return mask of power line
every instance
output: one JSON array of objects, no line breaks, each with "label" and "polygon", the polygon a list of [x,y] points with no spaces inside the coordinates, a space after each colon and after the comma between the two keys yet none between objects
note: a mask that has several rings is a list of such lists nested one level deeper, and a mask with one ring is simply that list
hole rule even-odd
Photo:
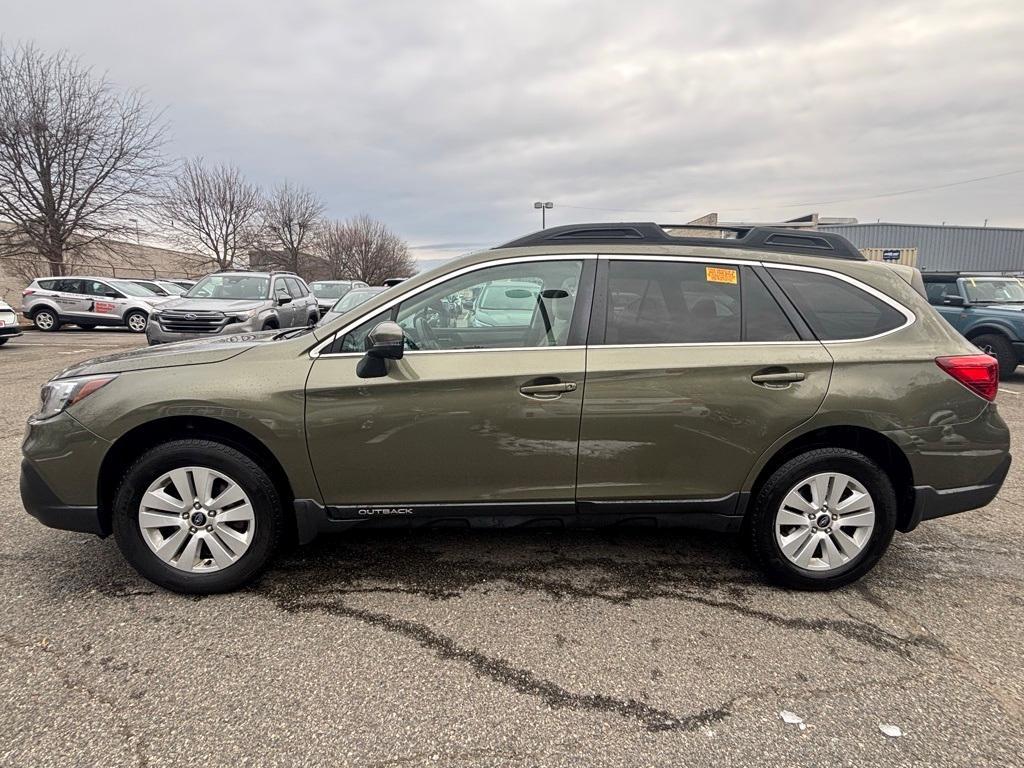
[{"label": "power line", "polygon": [[[772,205],[768,206],[735,208],[720,208],[719,211],[751,211],[808,207],[886,198],[964,185],[1024,173],[1024,169],[1017,169],[996,174],[951,182],[865,196],[806,202]],[[672,209],[616,208],[581,206],[562,204],[559,207],[581,210],[621,213],[674,213],[691,215],[694,211]]]}]

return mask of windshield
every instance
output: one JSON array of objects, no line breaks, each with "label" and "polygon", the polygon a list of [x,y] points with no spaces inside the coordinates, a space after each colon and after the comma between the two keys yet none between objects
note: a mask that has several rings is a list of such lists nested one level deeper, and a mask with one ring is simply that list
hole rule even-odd
[{"label": "windshield", "polygon": [[317,298],[330,299],[338,299],[345,295],[351,288],[350,283],[328,282],[314,282],[311,287],[313,293]]},{"label": "windshield", "polygon": [[158,293],[140,284],[125,281],[113,280],[109,280],[109,284],[127,296],[147,298],[160,295]]},{"label": "windshield", "polygon": [[188,298],[197,298],[235,300],[254,300],[268,298],[269,281],[267,277],[241,274],[215,274],[206,276],[183,295]]},{"label": "windshield", "polygon": [[330,311],[333,313],[343,313],[361,304],[368,300],[373,296],[381,292],[384,288],[365,288],[361,289],[354,289],[350,291],[335,304]]},{"label": "windshield", "polygon": [[176,284],[168,282],[161,282],[157,284],[169,294],[175,296],[179,296],[185,294],[185,289]]},{"label": "windshield", "polygon": [[1024,303],[1024,281],[1018,278],[964,278],[963,283],[969,300],[974,303]]},{"label": "windshield", "polygon": [[536,284],[518,283],[494,283],[485,288],[478,305],[478,309],[505,310],[532,310],[536,304],[539,288]]}]

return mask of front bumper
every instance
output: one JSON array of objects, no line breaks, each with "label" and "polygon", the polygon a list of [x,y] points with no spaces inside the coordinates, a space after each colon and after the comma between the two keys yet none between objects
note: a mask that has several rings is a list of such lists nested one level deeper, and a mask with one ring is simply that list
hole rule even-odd
[{"label": "front bumper", "polygon": [[170,343],[181,341],[210,338],[243,333],[252,333],[260,329],[260,318],[242,322],[226,324],[223,328],[214,333],[207,332],[191,333],[169,331],[162,328],[157,320],[151,319],[147,326],[146,331],[147,341],[151,345]]},{"label": "front bumper", "polygon": [[101,463],[111,444],[86,428],[65,411],[51,418],[40,421],[30,419],[22,447],[23,459],[21,468],[20,487],[23,504],[27,512],[47,526],[69,530],[105,535],[109,534],[109,523],[102,518],[99,509],[97,490]]},{"label": "front bumper", "polygon": [[110,531],[106,521],[102,519],[97,506],[83,505],[69,505],[61,501],[27,460],[23,460],[21,465],[20,490],[23,506],[27,512],[48,527],[65,530],[95,534],[102,537],[109,535]]}]

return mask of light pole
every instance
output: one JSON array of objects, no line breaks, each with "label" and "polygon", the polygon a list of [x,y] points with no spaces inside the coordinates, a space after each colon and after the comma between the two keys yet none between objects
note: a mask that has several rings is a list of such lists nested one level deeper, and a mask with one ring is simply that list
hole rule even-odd
[{"label": "light pole", "polygon": [[137,244],[140,244],[139,223],[137,218],[129,218],[128,221],[134,224],[135,231]]},{"label": "light pole", "polygon": [[542,229],[546,229],[546,210],[553,208],[553,202],[548,201],[546,202],[534,202],[533,207],[537,209],[541,210],[542,216]]}]

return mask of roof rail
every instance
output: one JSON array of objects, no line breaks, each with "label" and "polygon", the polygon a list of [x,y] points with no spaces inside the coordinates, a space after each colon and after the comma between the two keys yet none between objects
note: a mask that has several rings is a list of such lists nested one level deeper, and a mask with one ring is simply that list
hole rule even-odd
[{"label": "roof rail", "polygon": [[[496,247],[496,249],[564,244],[593,245],[686,245],[795,253],[862,261],[867,259],[847,239],[834,233],[758,226],[664,225],[653,223],[595,223],[567,225],[541,230]],[[694,236],[680,236],[673,233],[680,230],[703,232],[714,230],[722,232],[722,237]]]}]

